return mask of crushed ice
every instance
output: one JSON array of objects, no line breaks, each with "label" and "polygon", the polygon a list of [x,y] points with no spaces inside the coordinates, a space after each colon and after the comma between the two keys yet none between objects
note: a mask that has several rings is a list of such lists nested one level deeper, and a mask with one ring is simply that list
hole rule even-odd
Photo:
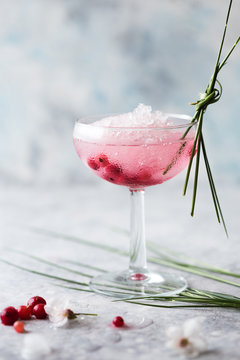
[{"label": "crushed ice", "polygon": [[160,111],[152,111],[152,107],[144,104],[139,104],[132,112],[111,116],[104,118],[98,121],[93,124],[97,126],[112,127],[159,127],[166,126],[167,124],[168,115],[163,113]]}]

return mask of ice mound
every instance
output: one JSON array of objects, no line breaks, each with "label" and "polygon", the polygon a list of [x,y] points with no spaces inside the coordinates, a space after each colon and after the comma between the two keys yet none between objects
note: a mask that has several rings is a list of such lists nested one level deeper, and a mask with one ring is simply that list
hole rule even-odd
[{"label": "ice mound", "polygon": [[125,145],[145,145],[164,143],[171,135],[167,128],[173,126],[173,122],[172,115],[163,113],[160,111],[152,111],[151,106],[147,106],[143,104],[139,104],[132,112],[105,117],[91,124],[91,127],[79,124],[76,124],[74,134],[75,138],[85,141],[100,144]]},{"label": "ice mound", "polygon": [[96,126],[113,127],[130,127],[128,128],[137,127],[162,127],[170,124],[167,123],[168,115],[163,113],[160,111],[152,111],[152,107],[143,104],[139,104],[132,112],[106,117],[92,124]]}]

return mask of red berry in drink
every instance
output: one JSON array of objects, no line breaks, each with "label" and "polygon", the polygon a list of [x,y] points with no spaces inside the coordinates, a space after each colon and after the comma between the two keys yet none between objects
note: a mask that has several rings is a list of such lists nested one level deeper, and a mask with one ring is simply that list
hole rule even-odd
[{"label": "red berry in drink", "polygon": [[33,308],[36,306],[34,305],[41,304],[47,305],[46,304],[46,303],[45,299],[39,296],[35,296],[31,298],[30,298],[27,303],[28,306],[31,310],[32,315],[33,313]]},{"label": "red berry in drink", "polygon": [[107,155],[103,154],[99,154],[101,155],[98,155],[97,159],[99,163],[100,168],[101,167],[104,167],[108,165],[109,163],[109,161]]},{"label": "red berry in drink", "polygon": [[32,314],[38,319],[45,319],[47,317],[47,313],[46,313],[44,308],[45,306],[45,304],[41,303],[39,304],[38,304],[33,307]]},{"label": "red berry in drink", "polygon": [[141,169],[137,174],[132,176],[130,175],[126,175],[125,178],[125,184],[137,186],[150,185],[152,185],[152,176],[150,170],[146,169]]},{"label": "red berry in drink", "polygon": [[110,164],[105,168],[105,179],[109,181],[114,182],[120,177],[122,173],[122,170],[118,165]]},{"label": "red berry in drink", "polygon": [[136,184],[137,180],[137,176],[130,176],[126,175],[124,178],[124,183],[127,185]]},{"label": "red berry in drink", "polygon": [[137,179],[136,180],[141,183],[142,182],[144,183],[149,181],[150,180],[152,176],[150,171],[146,169],[141,169],[137,175]]},{"label": "red berry in drink", "polygon": [[24,331],[24,323],[21,321],[15,321],[13,325],[14,328],[16,332],[21,333],[25,332]]},{"label": "red berry in drink", "polygon": [[121,175],[117,177],[116,182],[118,185],[126,185],[126,179],[124,175],[122,173]]},{"label": "red berry in drink", "polygon": [[[194,148],[190,148],[188,151],[190,157],[191,157],[193,149]],[[194,157],[197,152],[197,146],[194,151]]]},{"label": "red berry in drink", "polygon": [[30,319],[31,315],[31,308],[28,306],[22,305],[16,310],[18,311],[18,315],[21,320],[26,320]]},{"label": "red berry in drink", "polygon": [[14,307],[10,306],[9,306],[2,311],[0,317],[1,315],[1,320],[3,325],[13,325],[16,320],[17,322],[18,318],[18,312]]},{"label": "red berry in drink", "polygon": [[92,169],[94,170],[98,170],[100,167],[100,163],[98,161],[93,158],[89,158],[87,161],[88,166]]},{"label": "red berry in drink", "polygon": [[122,317],[118,316],[114,318],[112,322],[112,324],[116,327],[123,327],[124,325],[124,321]]}]

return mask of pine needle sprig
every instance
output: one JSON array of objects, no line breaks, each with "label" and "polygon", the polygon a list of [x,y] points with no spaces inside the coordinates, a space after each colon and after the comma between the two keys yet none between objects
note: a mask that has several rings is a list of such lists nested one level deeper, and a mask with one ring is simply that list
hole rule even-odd
[{"label": "pine needle sprig", "polygon": [[[198,183],[198,178],[200,162],[200,155],[202,152],[205,165],[214,205],[215,210],[218,222],[223,224],[226,235],[228,236],[227,230],[220,204],[212,174],[206,150],[203,134],[203,123],[204,115],[209,105],[218,102],[222,94],[222,86],[217,78],[220,71],[227,62],[227,61],[240,40],[240,35],[222,62],[220,62],[227,29],[232,5],[232,0],[230,0],[226,18],[225,25],[215,67],[211,78],[204,93],[200,94],[200,99],[195,102],[189,103],[195,106],[195,113],[191,121],[191,125],[197,121],[197,128],[193,144],[192,152],[187,170],[183,191],[183,195],[186,195],[190,175],[194,156],[197,149],[194,180],[191,212],[191,216],[194,216]],[[190,128],[184,133],[181,139],[184,139]],[[166,173],[166,169],[164,173]]]},{"label": "pine needle sprig", "polygon": [[[215,292],[207,290],[203,290],[188,288],[180,294],[171,296],[163,296],[155,295],[150,293],[147,295],[141,296],[141,290],[139,290],[139,295],[136,295],[136,292],[132,293],[131,288],[124,288],[121,286],[113,285],[109,285],[112,289],[113,296],[120,295],[120,296],[124,295],[124,299],[113,300],[114,302],[119,301],[123,301],[134,304],[154,307],[163,308],[217,308],[215,307],[240,309],[240,298],[230,294]],[[7,264],[20,270],[26,271],[33,274],[60,281],[60,282],[53,284],[56,286],[71,290],[83,292],[93,293],[88,284],[78,281],[64,278],[51,274],[20,266],[7,260],[0,258],[0,262]],[[45,259],[27,254],[33,260],[44,263]],[[62,270],[68,271],[72,269],[65,268]],[[52,267],[56,267],[54,263],[50,263]],[[24,252],[19,252],[20,255],[25,255]],[[172,303],[168,305],[163,303]],[[100,272],[104,271],[102,268]],[[78,263],[80,264],[84,266],[84,264]]]},{"label": "pine needle sprig", "polygon": [[[217,268],[209,265],[204,264],[200,265],[195,265],[191,263],[178,260],[168,257],[159,251],[158,252],[159,257],[153,256],[147,257],[147,261],[150,263],[156,264],[190,273],[216,281],[237,287],[240,287],[240,283],[235,282],[231,280],[215,275],[216,274],[220,274],[233,277],[240,277],[240,274],[236,274],[232,272],[222,269]],[[58,233],[53,231],[41,229],[31,228],[31,230],[40,234],[46,234],[56,239],[60,239],[66,241],[74,241],[75,243],[82,244],[101,249],[119,255],[124,256],[128,256],[128,253],[124,251],[117,248],[104,245],[100,243],[96,243],[88,240],[63,234]],[[149,247],[153,247],[153,244],[151,242],[147,242]],[[157,250],[158,245],[155,245],[155,253]],[[82,262],[77,264],[83,266]],[[176,251],[175,253],[176,257],[177,255]]]},{"label": "pine needle sprig", "polygon": [[[201,290],[188,288],[178,295],[164,297],[156,295],[156,296],[149,295],[147,296],[139,296],[131,297],[124,299],[118,299],[114,301],[117,302],[126,301],[129,303],[148,306],[173,308],[178,307],[190,307],[194,308],[199,307],[216,307],[229,308],[240,309],[240,298],[232,295],[205,290]],[[176,304],[178,305],[163,305],[162,302],[167,302]],[[187,305],[181,305],[181,303],[189,304]]]},{"label": "pine needle sprig", "polygon": [[75,280],[64,278],[50,274],[43,272],[38,271],[34,269],[27,268],[17,264],[11,262],[2,258],[0,258],[0,262],[4,263],[8,265],[27,272],[37,275],[55,280],[63,281],[64,282],[81,286],[88,287],[88,283],[82,282],[77,281]]},{"label": "pine needle sprig", "polygon": [[56,268],[61,269],[74,274],[79,275],[90,278],[93,278],[93,276],[83,272],[81,272],[77,270],[71,269],[67,267],[53,262],[39,257],[22,251],[20,250],[8,248],[7,250],[12,252],[17,253],[21,255],[37,261]]}]

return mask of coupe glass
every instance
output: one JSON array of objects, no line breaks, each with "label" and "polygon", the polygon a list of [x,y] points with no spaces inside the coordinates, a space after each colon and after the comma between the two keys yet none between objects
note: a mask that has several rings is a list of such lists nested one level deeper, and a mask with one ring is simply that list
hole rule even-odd
[{"label": "coupe glass", "polygon": [[130,266],[126,271],[105,273],[92,279],[89,285],[95,292],[121,298],[132,296],[157,295],[168,296],[180,293],[187,287],[187,282],[183,277],[172,274],[159,272],[152,272],[148,270],[146,259],[144,208],[144,192],[146,187],[163,183],[180,173],[188,164],[191,155],[196,128],[196,124],[190,122],[191,118],[187,115],[165,114],[167,120],[161,127],[148,126],[141,127],[105,126],[97,123],[105,117],[95,117],[82,119],[76,122],[73,135],[75,148],[78,155],[85,165],[101,178],[114,184],[129,187],[131,199]]}]

